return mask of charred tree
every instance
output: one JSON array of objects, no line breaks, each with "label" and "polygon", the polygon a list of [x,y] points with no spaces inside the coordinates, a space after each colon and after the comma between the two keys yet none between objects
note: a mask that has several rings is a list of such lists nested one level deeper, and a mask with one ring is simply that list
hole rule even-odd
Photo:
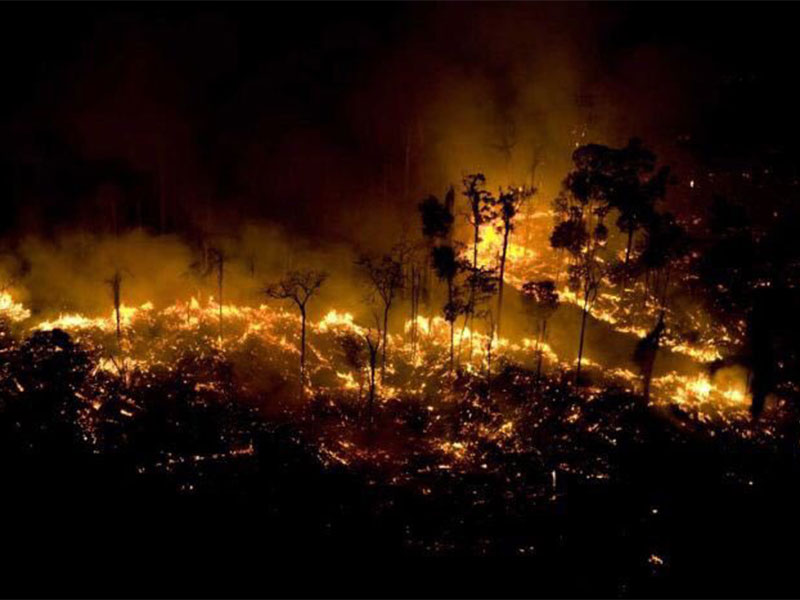
[{"label": "charred tree", "polygon": [[281,300],[291,300],[297,307],[301,316],[300,370],[301,389],[305,386],[306,380],[305,361],[307,306],[309,301],[318,291],[327,277],[327,273],[320,271],[308,270],[306,271],[291,271],[283,278],[277,282],[270,284],[264,289],[264,293],[271,298]]},{"label": "charred tree", "polygon": [[[472,259],[472,271],[478,271],[478,248],[480,241],[480,226],[491,223],[497,215],[494,209],[494,198],[484,189],[485,177],[482,173],[467,175],[463,180],[463,194],[467,199],[468,205],[467,220],[473,230]],[[475,288],[471,287],[468,305],[474,305]],[[468,314],[465,318],[465,327],[467,321],[472,322],[474,315]]]},{"label": "charred tree", "polygon": [[597,159],[598,150],[596,144],[578,148],[573,154],[574,168],[563,181],[561,193],[553,203],[557,216],[557,223],[550,237],[551,247],[568,251],[571,261],[568,270],[570,288],[582,296],[582,311],[575,380],[577,384],[580,379],[587,321],[592,305],[596,298],[603,278],[607,270],[607,261],[601,256],[604,252],[608,236],[608,230],[603,221],[610,209],[606,191],[607,180],[598,173],[598,165],[604,164]]},{"label": "charred tree", "polygon": [[501,190],[497,198],[494,202],[501,224],[499,228],[503,236],[502,246],[499,265],[498,302],[496,324],[497,335],[501,336],[501,326],[503,302],[504,282],[508,246],[510,234],[514,229],[514,221],[523,203],[535,193],[535,189],[519,187],[520,188],[511,188],[505,192]]},{"label": "charred tree", "polygon": [[388,323],[390,310],[398,293],[402,288],[404,280],[401,262],[391,255],[387,255],[378,258],[367,255],[361,256],[356,262],[367,280],[370,287],[368,298],[371,302],[379,300],[382,306],[382,317],[383,321],[382,330],[381,383],[385,378],[388,336]]},{"label": "charred tree", "polygon": [[664,321],[664,311],[661,311],[657,324],[648,334],[637,343],[634,353],[633,358],[639,369],[642,377],[643,395],[645,403],[649,403],[650,393],[650,389],[656,357],[658,352],[662,335],[665,328]]},{"label": "charred tree", "polygon": [[437,276],[440,280],[446,283],[447,289],[447,301],[443,308],[444,318],[449,323],[450,333],[450,372],[454,370],[454,329],[455,321],[461,312],[460,305],[456,292],[455,281],[459,268],[455,249],[450,245],[444,245],[433,248],[433,266]]},{"label": "charred tree", "polygon": [[382,335],[379,329],[377,330],[369,329],[364,336],[364,340],[367,346],[369,362],[369,385],[368,408],[368,423],[371,427],[374,422],[374,409],[376,393],[376,370],[378,354],[380,350]]},{"label": "charred tree", "polygon": [[120,312],[121,302],[121,287],[122,277],[120,271],[116,270],[111,278],[106,283],[110,286],[112,294],[115,314],[115,324],[117,343],[119,347],[121,341],[121,316]]},{"label": "charred tree", "polygon": [[523,301],[527,309],[532,315],[536,323],[536,350],[537,358],[536,381],[538,387],[541,377],[543,357],[543,346],[546,341],[548,320],[558,307],[559,299],[554,280],[543,280],[526,282],[522,287]]},{"label": "charred tree", "polygon": [[224,338],[223,323],[223,288],[225,264],[227,258],[225,254],[221,249],[215,248],[210,248],[209,253],[211,260],[211,267],[216,271],[218,300],[218,329],[219,327],[218,338],[221,345]]}]

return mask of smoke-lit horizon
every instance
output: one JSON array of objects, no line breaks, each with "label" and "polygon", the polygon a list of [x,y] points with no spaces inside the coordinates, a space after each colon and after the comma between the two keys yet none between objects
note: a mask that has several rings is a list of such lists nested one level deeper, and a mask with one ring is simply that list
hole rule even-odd
[{"label": "smoke-lit horizon", "polygon": [[[61,227],[113,232],[142,226],[154,233],[229,234],[248,220],[267,221],[296,235],[369,245],[415,225],[414,206],[424,196],[442,191],[468,173],[485,172],[490,188],[536,181],[543,204],[552,199],[570,166],[570,153],[579,144],[593,142],[621,146],[631,137],[642,137],[685,183],[721,153],[712,151],[698,158],[696,147],[706,150],[707,133],[736,123],[734,113],[751,84],[774,81],[771,72],[757,65],[749,75],[700,34],[704,17],[678,5],[645,12],[624,5],[492,4],[453,7],[445,4],[271,7],[267,5],[115,7],[93,10],[48,6],[54,25],[41,26],[33,7],[16,6],[4,52],[7,79],[1,152],[5,235],[51,234]],[[733,38],[750,17],[747,10],[730,8]],[[731,99],[725,96],[739,84],[745,91]],[[769,56],[770,46],[753,50]],[[774,130],[761,130],[766,142]],[[672,192],[679,201],[684,188]]]}]

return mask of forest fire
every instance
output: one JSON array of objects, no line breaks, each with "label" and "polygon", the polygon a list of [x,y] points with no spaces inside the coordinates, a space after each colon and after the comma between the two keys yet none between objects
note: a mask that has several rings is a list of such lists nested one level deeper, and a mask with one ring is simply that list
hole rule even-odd
[{"label": "forest fire", "polygon": [[602,4],[474,3],[360,5],[324,4],[275,12],[269,4],[94,7],[5,8],[4,94],[0,120],[0,469],[7,505],[8,589],[27,595],[59,597],[115,589],[119,595],[263,595],[253,588],[287,596],[643,597],[795,594],[797,554],[790,550],[800,530],[800,272],[797,98],[782,68],[796,52],[791,21],[775,6],[764,13],[726,6],[724,28],[715,9]]},{"label": "forest fire", "polygon": [[[227,351],[237,352],[252,337],[267,345],[270,352],[286,352],[287,371],[282,374],[288,379],[297,377],[291,365],[299,351],[295,337],[300,318],[279,307],[262,304],[256,307],[224,304],[221,308],[212,295],[202,302],[194,297],[157,310],[149,300],[136,307],[119,304],[120,335],[116,338],[117,310],[112,307],[106,317],[67,313],[36,322],[30,311],[5,292],[2,297],[0,313],[24,331],[50,331],[61,328],[94,350],[97,357],[97,368],[130,377],[130,370],[146,370],[170,360],[179,334],[188,333],[207,347],[206,352]],[[418,385],[420,392],[427,386],[431,365],[445,379],[449,324],[442,316],[427,317],[419,315],[415,329],[408,319],[400,332],[390,334],[393,361],[401,364],[407,378],[400,383],[406,395]],[[309,324],[312,334],[308,343],[314,354],[311,383],[326,382],[323,387],[336,387],[337,381],[343,391],[363,391],[365,378],[369,376],[367,364],[356,370],[342,361],[336,339],[344,335],[364,336],[368,329],[356,323],[352,313],[331,307],[318,322]],[[742,383],[715,383],[706,375],[679,374],[673,371],[654,379],[654,400],[663,403],[672,402],[701,411],[707,406],[713,410],[738,409],[738,417],[746,420],[747,394]],[[529,364],[540,351],[544,355],[548,370],[567,372],[575,363],[559,357],[547,342],[526,337],[499,338],[495,335],[490,342],[495,360]],[[467,373],[482,374],[487,367],[488,334],[465,327],[458,334],[458,346],[471,346],[469,362],[461,364]],[[540,252],[511,243],[509,255],[509,281],[525,281],[526,277],[517,265],[530,256],[541,256]],[[620,296],[604,293],[597,302],[612,309],[594,311],[591,315],[614,326],[619,322],[613,315],[619,308]],[[684,353],[699,362],[709,362],[720,357],[715,347],[672,346],[671,350]],[[639,376],[629,369],[616,369],[610,374],[632,392],[640,388]],[[498,256],[497,238],[482,238],[479,256]],[[398,385],[394,382],[379,387],[382,401],[390,401]],[[558,295],[565,301],[579,305],[580,301],[569,288],[561,288]],[[617,331],[643,338],[648,331],[621,325]],[[603,366],[585,357],[584,363],[592,369]],[[412,330],[416,331],[418,351],[409,339]],[[226,333],[222,339],[213,335],[221,325]],[[421,385],[416,373],[427,365]],[[389,362],[389,374],[395,374],[398,370]],[[335,370],[336,380],[330,377],[331,370]]]}]

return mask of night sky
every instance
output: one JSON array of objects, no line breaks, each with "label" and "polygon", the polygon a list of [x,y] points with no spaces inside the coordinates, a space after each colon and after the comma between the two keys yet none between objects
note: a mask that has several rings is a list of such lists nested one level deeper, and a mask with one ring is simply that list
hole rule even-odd
[{"label": "night sky", "polygon": [[[797,101],[791,69],[793,26],[788,7],[740,5],[526,4],[302,4],[292,5],[10,5],[3,7],[0,179],[6,234],[51,233],[56,227],[109,225],[104,209],[112,198],[120,204],[119,227],[143,226],[155,232],[213,231],[237,227],[243,220],[265,218],[298,233],[358,241],[406,219],[403,208],[479,169],[498,185],[525,178],[534,147],[543,152],[541,192],[555,195],[575,143],[591,141],[622,145],[630,136],[642,137],[685,181],[706,169],[738,172],[741,164],[778,167],[794,164]],[[504,163],[501,147],[508,131],[514,142],[511,167]],[[364,214],[369,214],[374,226],[361,232]]]}]

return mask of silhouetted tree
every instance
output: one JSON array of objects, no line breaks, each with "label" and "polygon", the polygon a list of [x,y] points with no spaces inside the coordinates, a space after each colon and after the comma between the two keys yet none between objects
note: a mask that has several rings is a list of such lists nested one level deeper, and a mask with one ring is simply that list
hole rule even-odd
[{"label": "silhouetted tree", "polygon": [[687,255],[690,249],[690,242],[686,230],[680,225],[672,214],[668,213],[653,213],[644,228],[644,238],[641,245],[636,267],[645,272],[645,291],[662,310],[666,308],[671,274],[677,263]]},{"label": "silhouetted tree", "polygon": [[457,305],[464,317],[464,325],[459,342],[459,362],[461,353],[461,343],[468,319],[475,317],[486,320],[491,326],[491,336],[496,332],[496,319],[494,313],[491,314],[491,321],[487,320],[490,312],[488,304],[497,292],[498,282],[497,272],[495,268],[480,266],[474,270],[467,262],[462,260],[457,262],[458,270],[465,275],[462,287],[469,291],[464,301]]},{"label": "silhouetted tree", "polygon": [[307,270],[305,271],[292,271],[276,283],[270,284],[265,288],[264,293],[271,298],[283,300],[291,300],[299,309],[301,316],[300,374],[301,386],[305,386],[305,358],[307,305],[309,301],[318,291],[327,277],[327,273],[321,271]]},{"label": "silhouetted tree", "polygon": [[[484,189],[485,181],[485,176],[480,173],[467,175],[463,180],[463,194],[466,198],[468,203],[468,209],[466,217],[473,230],[473,244],[472,271],[478,271],[478,248],[480,241],[480,228],[484,225],[489,224],[498,216],[494,207],[494,200],[489,192]],[[474,300],[475,288],[470,288],[469,306],[474,306]],[[470,323],[474,315],[468,315]]]},{"label": "silhouetted tree", "polygon": [[752,396],[751,412],[757,417],[763,409],[767,396],[783,384],[793,385],[800,366],[800,314],[797,310],[800,294],[795,287],[800,275],[800,251],[796,242],[796,222],[800,216],[795,197],[790,195],[782,206],[774,204],[768,219],[755,221],[760,203],[740,203],[717,196],[712,204],[707,238],[696,266],[696,283],[702,290],[706,304],[718,324],[732,333],[730,337],[742,343],[731,344],[727,349],[726,362],[744,365],[749,371],[749,385]]},{"label": "silhouetted tree", "polygon": [[624,265],[628,267],[635,233],[651,220],[656,202],[664,197],[669,176],[669,167],[656,168],[656,155],[642,145],[641,140],[634,138],[624,148],[612,148],[597,144],[588,144],[577,149],[573,156],[576,168],[568,178],[568,186],[572,193],[582,198],[594,198],[595,202],[600,202],[608,209],[618,210],[617,226],[627,237]]},{"label": "silhouetted tree", "polygon": [[645,402],[649,402],[650,394],[650,389],[655,361],[664,329],[664,312],[662,309],[656,326],[645,337],[638,341],[634,352],[633,359],[640,371],[643,383],[643,394]]},{"label": "silhouetted tree", "polygon": [[219,338],[220,344],[223,340],[223,284],[225,265],[227,257],[224,251],[219,248],[209,248],[209,256],[211,260],[210,267],[216,271],[217,275],[218,299]]},{"label": "silhouetted tree", "polygon": [[550,238],[553,248],[567,250],[572,261],[568,268],[570,287],[582,295],[582,312],[576,374],[576,383],[580,377],[587,318],[592,304],[597,296],[607,264],[601,255],[606,246],[608,230],[603,221],[610,209],[604,184],[606,178],[597,170],[598,150],[596,144],[578,148],[573,154],[574,170],[564,179],[562,192],[553,203],[559,220]]},{"label": "silhouetted tree", "polygon": [[458,258],[452,240],[452,229],[454,221],[453,209],[455,196],[452,186],[446,194],[444,202],[440,202],[436,197],[430,196],[418,205],[422,222],[422,232],[427,242],[430,254],[430,262],[438,279],[447,285],[447,300],[443,308],[444,315],[450,326],[450,371],[454,369],[454,326],[455,320],[459,314],[455,291],[455,281],[458,271]]},{"label": "silhouetted tree", "polygon": [[460,313],[459,302],[456,295],[455,280],[459,270],[457,255],[455,250],[451,244],[433,247],[432,259],[434,271],[439,279],[447,284],[447,301],[443,308],[444,316],[450,327],[450,370],[454,370],[454,323]]},{"label": "silhouetted tree", "polygon": [[121,287],[122,277],[120,271],[116,270],[113,275],[106,283],[110,286],[113,299],[115,313],[116,335],[118,346],[121,342],[121,319],[120,315],[121,297]]},{"label": "silhouetted tree", "polygon": [[415,261],[411,265],[409,273],[411,294],[410,293],[411,313],[411,331],[412,359],[416,358],[417,349],[419,334],[419,309],[422,292],[422,277],[423,269],[419,263]]},{"label": "silhouetted tree", "polygon": [[634,137],[624,148],[617,150],[610,150],[611,167],[608,175],[609,181],[602,183],[607,189],[607,199],[610,206],[618,210],[617,227],[627,235],[625,265],[629,264],[634,234],[649,223],[652,218],[656,202],[665,196],[670,171],[668,167],[656,168],[656,157],[654,153],[643,146],[642,141]]},{"label": "silhouetted tree", "polygon": [[416,353],[418,326],[419,304],[422,292],[422,269],[420,262],[428,262],[427,250],[419,244],[414,244],[407,240],[404,233],[403,239],[392,248],[391,255],[401,266],[402,276],[402,283],[398,291],[401,297],[405,298],[407,292],[410,308],[410,338],[412,350],[412,358]]},{"label": "silhouetted tree", "polygon": [[380,350],[382,335],[380,329],[375,329],[369,328],[364,335],[364,340],[368,350],[370,374],[369,385],[368,410],[368,421],[371,426],[374,420],[374,409],[376,386],[376,380],[375,376],[376,370],[377,357]]},{"label": "silhouetted tree", "polygon": [[454,200],[454,191],[451,186],[446,194],[444,202],[440,202],[435,196],[429,196],[418,205],[418,209],[420,213],[422,222],[422,233],[426,238],[434,240],[443,240],[449,238],[454,220],[453,210]]},{"label": "silhouetted tree", "polygon": [[546,340],[548,320],[558,307],[559,297],[553,280],[543,280],[541,281],[529,281],[522,285],[523,302],[536,321],[536,334],[537,370],[536,379],[538,384],[540,379],[543,355],[543,345]]},{"label": "silhouetted tree", "polygon": [[378,258],[367,255],[360,256],[357,263],[370,285],[370,300],[379,299],[382,304],[382,312],[383,320],[382,335],[381,379],[383,383],[385,375],[388,334],[388,320],[390,310],[397,294],[402,287],[404,282],[402,264],[392,256],[388,254]]},{"label": "silhouetted tree", "polygon": [[514,228],[514,220],[520,209],[521,205],[535,193],[535,188],[518,187],[509,189],[505,191],[501,190],[497,199],[492,199],[502,224],[498,228],[503,236],[503,240],[499,266],[498,301],[496,324],[497,336],[501,335],[501,325],[503,301],[504,281],[508,244],[510,235]]},{"label": "silhouetted tree", "polygon": [[440,202],[435,196],[429,196],[418,205],[422,226],[422,232],[425,243],[427,256],[422,262],[423,271],[421,275],[422,281],[422,294],[427,305],[429,301],[429,277],[433,248],[437,245],[443,243],[450,243],[452,236],[452,229],[454,221],[454,211],[455,193],[452,186],[446,192],[444,201]]},{"label": "silhouetted tree", "polygon": [[493,311],[489,308],[482,313],[482,317],[486,322],[488,326],[488,332],[486,346],[486,370],[487,392],[490,396],[491,392],[491,377],[492,353],[496,331],[496,322]]}]

